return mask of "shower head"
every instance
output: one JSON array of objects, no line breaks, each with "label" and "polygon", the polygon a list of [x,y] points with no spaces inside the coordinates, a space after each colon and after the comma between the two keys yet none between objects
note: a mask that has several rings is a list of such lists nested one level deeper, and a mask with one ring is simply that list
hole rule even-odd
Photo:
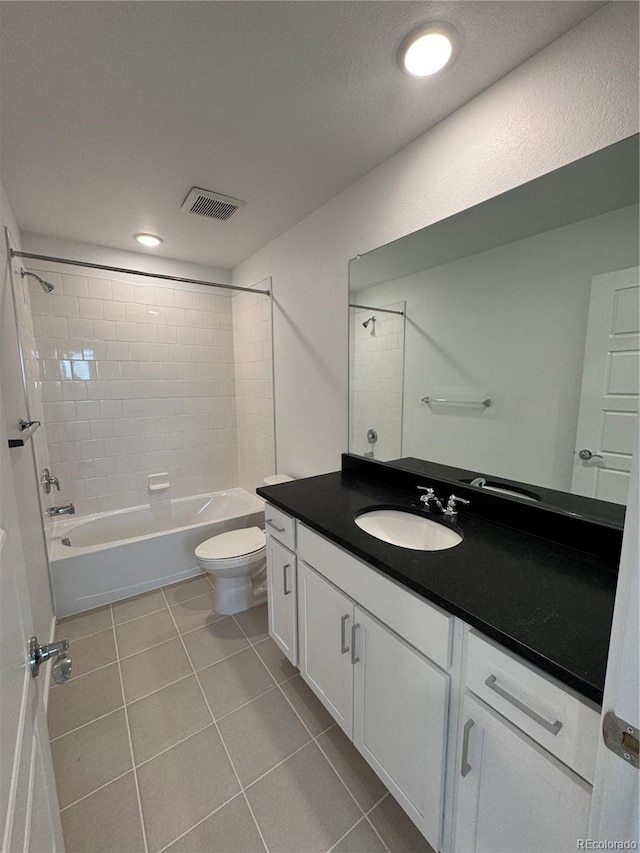
[{"label": "shower head", "polygon": [[21,269],[21,277],[30,276],[36,279],[46,293],[51,293],[54,289],[54,285],[46,281],[36,274],[28,271],[24,269]]},{"label": "shower head", "polygon": [[372,316],[362,323],[362,324],[364,328],[367,328],[368,326],[371,322],[375,323],[376,321],[376,316]]}]

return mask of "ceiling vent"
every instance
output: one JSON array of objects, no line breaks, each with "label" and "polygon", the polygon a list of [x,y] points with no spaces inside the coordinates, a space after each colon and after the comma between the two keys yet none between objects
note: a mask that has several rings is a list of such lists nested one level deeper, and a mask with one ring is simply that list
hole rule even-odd
[{"label": "ceiling vent", "polygon": [[226,221],[246,202],[201,188],[193,187],[182,204],[181,208],[184,212],[221,221]]}]

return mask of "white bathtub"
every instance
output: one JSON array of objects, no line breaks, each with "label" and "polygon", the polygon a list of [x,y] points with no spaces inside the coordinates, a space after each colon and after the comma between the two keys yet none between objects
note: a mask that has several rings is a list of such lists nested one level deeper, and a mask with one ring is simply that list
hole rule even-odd
[{"label": "white bathtub", "polygon": [[[264,502],[240,488],[75,519],[71,517],[55,522],[50,553],[52,586],[56,613],[58,618],[132,596],[200,573],[194,553],[196,546],[211,536],[237,528],[264,525]],[[66,539],[71,545],[62,544]]]}]

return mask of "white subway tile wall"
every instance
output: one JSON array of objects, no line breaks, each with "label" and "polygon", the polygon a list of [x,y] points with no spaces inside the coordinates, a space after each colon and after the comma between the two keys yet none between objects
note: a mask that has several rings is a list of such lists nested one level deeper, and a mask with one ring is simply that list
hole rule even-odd
[{"label": "white subway tile wall", "polygon": [[[261,483],[265,475],[274,473],[276,469],[274,432],[272,333],[271,299],[263,295],[238,292],[232,298],[233,313],[234,349],[240,485],[251,492]],[[271,278],[256,284],[259,289],[271,290]]]},{"label": "white subway tile wall", "polygon": [[[358,310],[351,311],[350,360],[350,451],[361,455],[373,453],[374,458],[385,460],[401,457],[402,452],[402,413],[404,354],[404,317],[373,310]],[[392,310],[404,311],[405,306],[404,302],[381,306]],[[371,429],[375,429],[378,441],[370,442],[367,438],[367,432]],[[373,315],[377,319],[365,328],[362,323]]]},{"label": "white subway tile wall", "polygon": [[[194,285],[168,285],[153,279],[140,283],[64,273],[58,276],[56,291],[42,300],[37,285],[30,289],[50,462],[61,483],[60,502],[73,501],[80,516],[163,500],[235,487],[240,481],[232,302],[231,292]],[[248,294],[247,307],[238,302],[237,317],[238,353],[242,362],[241,394],[243,421],[242,435],[249,449],[241,454],[248,477],[252,464],[259,474],[273,456],[273,400],[271,374],[270,311],[250,304],[253,299],[269,303],[268,298]],[[148,474],[169,471],[172,485],[168,491],[157,493],[148,491]],[[255,391],[257,403],[247,399]],[[261,419],[271,420],[270,430]],[[52,273],[38,269],[45,278]],[[254,452],[257,445],[264,455]]]}]

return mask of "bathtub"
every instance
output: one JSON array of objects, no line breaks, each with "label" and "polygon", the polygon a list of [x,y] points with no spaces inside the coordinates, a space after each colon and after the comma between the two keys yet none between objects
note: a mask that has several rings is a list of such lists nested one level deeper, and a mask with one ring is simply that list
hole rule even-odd
[{"label": "bathtub", "polygon": [[240,488],[79,518],[60,519],[54,524],[50,555],[51,579],[56,615],[60,618],[170,584],[200,573],[194,553],[196,546],[211,536],[237,528],[264,525],[264,501]]}]

